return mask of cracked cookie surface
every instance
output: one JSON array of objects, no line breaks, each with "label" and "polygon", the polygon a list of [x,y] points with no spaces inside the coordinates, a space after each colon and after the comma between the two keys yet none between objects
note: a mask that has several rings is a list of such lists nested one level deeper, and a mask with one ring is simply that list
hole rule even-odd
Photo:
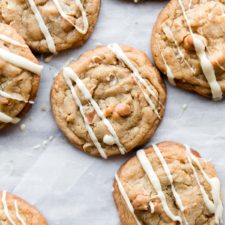
[{"label": "cracked cookie surface", "polygon": [[225,31],[223,28],[225,24],[225,18],[224,14],[225,10],[225,6],[223,1],[205,1],[171,0],[161,12],[157,20],[152,33],[152,49],[155,62],[157,66],[163,73],[167,74],[169,81],[176,86],[198,94],[207,97],[217,100],[224,98],[225,90],[225,55],[224,51],[225,47]]},{"label": "cracked cookie surface", "polygon": [[[166,97],[166,92],[164,84],[157,70],[151,64],[147,56],[143,52],[127,46],[111,45],[120,49],[123,57],[127,58],[128,62],[119,59],[109,46],[104,46],[98,47],[83,54],[78,60],[74,60],[56,76],[51,92],[51,102],[53,114],[58,126],[74,146],[92,155],[99,156],[102,149],[104,158],[115,155],[127,153],[136,147],[145,144],[152,136],[156,130],[163,116],[164,112]],[[70,87],[67,85],[71,82],[65,76],[67,71],[73,80]],[[72,95],[74,89],[78,99]],[[136,77],[132,75],[133,73],[132,69],[135,70]],[[79,99],[82,107],[78,107],[79,103]],[[125,63],[132,63],[129,66]],[[147,85],[148,90],[143,85]]]},{"label": "cracked cookie surface", "polygon": [[47,225],[47,223],[45,219],[38,210],[24,200],[17,196],[13,194],[3,191],[4,192],[0,192],[0,220],[1,224],[12,224],[35,225]]},{"label": "cracked cookie surface", "polygon": [[[56,52],[82,45],[89,37],[93,31],[97,20],[100,8],[100,0],[75,0],[38,0],[32,1],[36,4],[32,8],[28,0],[2,0],[0,8],[2,12],[3,21],[15,28],[20,35],[24,38],[26,42],[34,51],[43,53],[50,52]],[[40,14],[38,20],[35,14],[35,10],[31,10],[36,6],[36,14]],[[85,29],[84,32],[79,32],[79,29]],[[87,27],[85,28],[85,24],[87,21]],[[41,19],[43,23],[41,25]],[[45,32],[42,32],[44,28]],[[46,33],[46,36],[43,34]],[[85,15],[81,13],[85,13]]]},{"label": "cracked cookie surface", "polygon": [[[137,152],[137,156],[133,157],[121,166],[116,176],[114,183],[113,195],[117,206],[122,225],[153,225],[158,224],[169,225],[174,224],[205,225],[213,225],[221,223],[222,219],[223,209],[221,198],[221,194],[219,182],[216,171],[211,163],[205,160],[195,151],[184,145],[172,142],[164,142]],[[215,211],[213,212],[208,207],[209,203],[213,205]],[[206,202],[203,198],[203,189],[208,199]],[[151,166],[153,171],[152,172],[150,166],[146,165],[145,159]],[[159,178],[159,184],[155,181]],[[202,190],[201,190],[198,182],[200,183]],[[165,200],[163,199],[164,194]]]},{"label": "cracked cookie surface", "polygon": [[7,125],[5,124],[19,122],[19,118],[31,107],[36,96],[38,89],[40,77],[40,72],[42,68],[38,63],[37,59],[34,56],[20,35],[11,27],[5,24],[0,24],[0,129]]}]

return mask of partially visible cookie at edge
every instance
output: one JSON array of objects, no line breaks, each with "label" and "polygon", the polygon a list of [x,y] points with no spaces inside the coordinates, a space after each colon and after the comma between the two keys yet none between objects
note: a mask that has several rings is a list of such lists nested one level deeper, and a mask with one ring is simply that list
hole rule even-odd
[{"label": "partially visible cookie at edge", "polygon": [[126,46],[120,46],[117,44],[109,44],[111,45],[98,47],[85,53],[78,59],[73,61],[63,68],[54,81],[51,92],[51,101],[52,111],[57,124],[64,134],[74,146],[89,154],[105,158],[116,155],[127,153],[139,146],[145,144],[152,136],[155,132],[163,116],[165,108],[166,96],[165,86],[158,71],[152,65],[146,54],[139,50]]},{"label": "partially visible cookie at edge", "polygon": [[42,68],[38,61],[32,53],[21,36],[11,27],[5,24],[0,24],[0,129],[11,123],[18,123],[25,112],[27,112],[34,103],[35,98],[38,90],[40,75]]},{"label": "partially visible cookie at edge", "polygon": [[224,98],[225,94],[225,31],[223,27],[225,24],[225,19],[224,15],[225,9],[225,5],[220,1],[208,1],[200,2],[185,0],[171,0],[160,13],[155,24],[152,34],[152,50],[156,65],[162,72],[166,74],[171,84],[184,89],[215,100],[220,100]]},{"label": "partially visible cookie at edge", "polygon": [[1,0],[0,7],[2,13],[3,21],[15,28],[18,32],[25,40],[32,50],[42,53],[55,53],[67,49],[82,45],[89,37],[92,33],[99,14],[100,6],[100,0],[65,0],[61,1],[57,0],[44,0],[40,1],[36,0],[22,0],[18,1],[10,0]]},{"label": "partially visible cookie at edge", "polygon": [[24,200],[17,196],[13,194],[9,193],[5,191],[1,191],[3,192],[0,192],[0,220],[2,224],[11,224],[32,225],[48,225],[47,221],[45,219],[40,212],[31,205]]},{"label": "partially visible cookie at edge", "polygon": [[189,148],[188,146],[172,142],[163,142],[147,148],[143,150],[139,150],[136,155],[123,164],[117,173],[114,183],[113,194],[122,225],[154,225],[158,224],[169,225],[174,224],[205,225],[212,224],[210,225],[222,224],[223,206],[221,195],[220,182],[214,167],[210,162],[203,159],[198,152]]}]

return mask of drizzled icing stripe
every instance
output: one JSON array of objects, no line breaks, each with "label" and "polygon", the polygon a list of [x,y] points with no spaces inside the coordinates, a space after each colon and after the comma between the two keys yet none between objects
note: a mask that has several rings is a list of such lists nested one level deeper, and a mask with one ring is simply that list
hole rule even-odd
[{"label": "drizzled icing stripe", "polygon": [[206,52],[205,51],[205,46],[202,41],[198,38],[194,36],[190,23],[186,14],[182,0],[178,0],[188,27],[193,40],[193,41],[197,56],[199,57],[202,70],[206,78],[211,89],[212,95],[214,100],[218,100],[222,99],[222,93],[221,88],[218,82],[217,83],[215,72],[213,67],[210,61],[207,56]]},{"label": "drizzled icing stripe", "polygon": [[79,78],[77,74],[69,67],[65,67],[63,70],[64,76],[65,77],[74,81],[74,83],[75,81],[78,88],[79,88],[86,100],[87,100],[91,103],[97,114],[102,120],[104,124],[105,124],[109,131],[112,135],[114,139],[116,144],[118,147],[121,154],[125,154],[126,151],[122,144],[121,144],[117,135],[113,127],[110,122],[104,115],[99,106],[96,102],[92,97],[90,93],[84,84]]},{"label": "drizzled icing stripe", "polygon": [[174,213],[170,210],[166,200],[166,198],[163,192],[160,181],[156,173],[155,173],[150,161],[148,159],[146,155],[144,150],[139,150],[137,153],[137,157],[140,162],[142,167],[147,175],[152,185],[157,193],[158,197],[159,197],[162,204],[164,210],[168,217],[173,221],[177,221],[181,223],[182,223],[182,221],[180,217],[173,214]]},{"label": "drizzled icing stripe", "polygon": [[2,48],[0,48],[0,58],[1,58],[6,61],[13,64],[14,65],[27,70],[33,73],[40,75],[41,71],[43,67],[43,66],[37,64],[21,56],[14,53],[10,52],[9,51]]},{"label": "drizzled icing stripe", "polygon": [[28,0],[29,3],[32,11],[33,11],[34,15],[39,26],[45,38],[50,52],[55,53],[56,53],[56,49],[55,44],[53,38],[50,33],[47,26],[46,25],[36,5],[34,1],[35,0]]},{"label": "drizzled icing stripe", "polygon": [[153,144],[153,149],[161,163],[165,172],[170,183],[172,192],[175,198],[176,203],[178,206],[180,211],[181,211],[184,221],[185,225],[188,225],[188,223],[185,217],[184,212],[184,207],[180,196],[176,190],[175,186],[173,184],[173,178],[170,171],[169,167],[164,158],[162,154],[157,146]]},{"label": "drizzled icing stripe", "polygon": [[102,158],[107,159],[107,155],[106,155],[104,150],[101,146],[101,145],[98,140],[93,130],[89,124],[84,112],[83,107],[78,96],[77,95],[75,90],[72,84],[72,82],[70,78],[66,72],[64,70],[63,76],[64,74],[64,78],[71,91],[73,97],[75,101],[79,108],[81,114],[83,118],[85,127],[92,141],[96,147],[98,151]]},{"label": "drizzled icing stripe", "polygon": [[26,100],[22,95],[15,93],[10,93],[0,90],[0,96],[11,99],[24,102],[27,103],[28,103],[28,102],[32,104],[32,100],[31,102]]},{"label": "drizzled icing stripe", "polygon": [[[2,197],[1,201],[2,199],[3,210],[5,215],[12,225],[17,225],[10,215],[9,213],[6,197],[7,194],[6,191],[3,191],[2,193]],[[22,225],[26,225],[25,221],[22,218],[19,212],[17,201],[15,199],[14,204],[14,205],[16,212],[16,216],[18,220],[19,220]]]},{"label": "drizzled icing stripe", "polygon": [[29,47],[25,44],[22,44],[19,42],[3,34],[0,34],[0,40],[5,41],[3,42],[9,43],[15,46],[22,47],[27,47],[25,48]]},{"label": "drizzled icing stripe", "polygon": [[59,1],[57,0],[53,0],[54,3],[61,16],[73,26],[78,32],[82,34],[86,34],[88,30],[88,25],[89,27],[87,16],[83,6],[80,0],[75,0],[76,4],[81,12],[83,21],[83,29],[82,29],[77,26],[70,20],[68,16],[63,10],[61,6]]},{"label": "drizzled icing stripe", "polygon": [[164,26],[163,29],[165,33],[169,35],[172,39],[174,43],[176,46],[178,52],[180,56],[184,62],[186,64],[193,74],[195,73],[194,69],[192,67],[185,58],[185,57],[182,51],[181,52],[181,47],[180,49],[178,42],[177,44],[177,40],[176,40],[174,35],[172,31],[168,26]]},{"label": "drizzled icing stripe", "polygon": [[135,220],[137,225],[141,225],[141,224],[136,216],[134,212],[134,209],[124,188],[117,174],[116,173],[115,178],[116,179],[118,186],[119,190],[123,198],[126,203],[129,210]]},{"label": "drizzled icing stripe", "polygon": [[[219,179],[216,177],[211,178],[206,174],[201,165],[198,159],[192,153],[190,149],[187,145],[185,145],[188,161],[192,169],[196,180],[199,187],[205,203],[210,212],[215,214],[215,218],[216,224],[218,224],[222,223],[223,207],[220,195],[221,194],[220,185]],[[201,184],[196,170],[192,163],[192,159],[194,161],[200,170],[207,182],[210,184],[211,188],[211,192],[214,203],[210,200],[204,188]]]},{"label": "drizzled icing stripe", "polygon": [[5,215],[12,225],[16,225],[16,224],[11,217],[9,213],[7,204],[6,199],[6,191],[3,191],[2,194],[2,201],[4,213]]},{"label": "drizzled icing stripe", "polygon": [[168,78],[168,80],[170,83],[171,84],[174,86],[176,86],[174,74],[173,74],[172,70],[167,63],[164,56],[162,52],[161,51],[161,55],[164,63],[166,67],[166,74]]},{"label": "drizzled icing stripe", "polygon": [[133,72],[132,75],[142,92],[146,100],[149,104],[152,109],[158,117],[159,119],[160,117],[159,113],[155,105],[144,89],[143,89],[141,85],[143,85],[149,94],[156,98],[157,100],[157,97],[153,90],[151,90],[146,82],[142,77],[137,69],[132,62],[131,62],[123,51],[118,44],[109,44],[107,47],[115,54],[117,58],[126,64],[127,67]]},{"label": "drizzled icing stripe", "polygon": [[15,124],[19,122],[21,120],[19,118],[15,117],[14,118],[9,116],[2,112],[0,112],[0,121],[6,123],[11,123]]},{"label": "drizzled icing stripe", "polygon": [[22,225],[26,225],[25,221],[24,221],[19,212],[19,210],[18,205],[16,200],[14,201],[14,205],[16,212],[16,216],[18,220],[19,220]]}]

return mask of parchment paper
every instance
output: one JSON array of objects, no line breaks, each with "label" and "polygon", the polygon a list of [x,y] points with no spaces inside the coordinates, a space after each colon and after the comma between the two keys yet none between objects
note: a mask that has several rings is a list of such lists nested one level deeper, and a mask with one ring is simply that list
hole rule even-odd
[{"label": "parchment paper", "polygon": [[[19,124],[1,132],[0,137],[0,190],[4,189],[20,196],[36,206],[46,217],[50,225],[120,225],[119,220],[112,196],[112,186],[114,174],[123,162],[132,155],[107,161],[89,156],[75,149],[70,145],[56,126],[51,114],[49,99],[50,88],[55,74],[65,63],[71,57],[77,57],[85,51],[94,47],[99,43],[107,44],[114,42],[125,44],[144,50],[152,59],[150,51],[150,36],[153,25],[161,8],[165,5],[167,1],[148,1],[135,4],[131,1],[115,0],[102,0],[101,13],[94,33],[87,43],[81,48],[67,51],[58,55],[48,64],[42,62],[45,68],[41,76],[41,82],[38,96],[32,109]],[[225,163],[225,154],[224,150],[225,136],[225,111],[224,102],[213,102],[193,94],[171,87],[167,82],[168,98],[165,116],[159,128],[149,143],[154,143],[169,140],[185,143],[200,151],[201,155],[210,160],[215,164],[225,192]],[[22,133],[20,129],[21,124],[25,124],[26,128]],[[47,112],[42,110],[47,107]]]}]

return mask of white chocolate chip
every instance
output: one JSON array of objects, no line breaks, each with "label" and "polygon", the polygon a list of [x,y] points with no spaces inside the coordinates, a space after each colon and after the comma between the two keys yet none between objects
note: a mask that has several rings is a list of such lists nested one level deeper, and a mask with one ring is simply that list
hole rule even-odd
[{"label": "white chocolate chip", "polygon": [[109,135],[104,135],[103,140],[104,143],[108,145],[114,145],[115,144],[115,140],[113,136]]}]

